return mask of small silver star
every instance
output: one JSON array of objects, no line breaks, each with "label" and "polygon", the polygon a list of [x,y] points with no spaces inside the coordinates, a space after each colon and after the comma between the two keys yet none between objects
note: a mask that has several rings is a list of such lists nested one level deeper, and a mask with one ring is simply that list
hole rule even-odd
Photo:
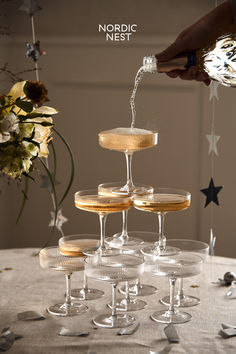
[{"label": "small silver star", "polygon": [[20,10],[24,11],[31,17],[33,16],[35,12],[42,9],[37,3],[36,0],[23,0],[23,2],[19,9]]},{"label": "small silver star", "polygon": [[210,135],[206,135],[206,137],[209,143],[209,149],[208,153],[209,155],[212,151],[213,152],[217,155],[218,155],[217,147],[216,143],[217,144],[220,138],[220,136],[215,135],[212,131]]},{"label": "small silver star", "polygon": [[[61,233],[63,236],[62,226],[64,223],[68,221],[68,219],[67,218],[63,216],[62,211],[62,209],[59,209],[57,215],[57,217],[55,225],[56,227]],[[55,213],[53,210],[51,213],[50,211],[51,219],[49,225],[49,227],[53,227],[54,225]]]},{"label": "small silver star", "polygon": [[39,59],[40,55],[46,55],[46,52],[40,48],[40,41],[38,40],[34,43],[27,42],[26,44],[27,48],[25,55],[28,58],[32,58],[34,62],[37,62]]},{"label": "small silver star", "polygon": [[211,101],[213,98],[214,97],[218,100],[219,100],[218,91],[219,82],[212,80],[211,79],[210,88],[210,93],[209,100]]}]

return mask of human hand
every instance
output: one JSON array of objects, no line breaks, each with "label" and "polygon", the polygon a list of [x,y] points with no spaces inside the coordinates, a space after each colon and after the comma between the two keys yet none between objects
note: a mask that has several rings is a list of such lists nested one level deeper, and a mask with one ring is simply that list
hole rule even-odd
[{"label": "human hand", "polygon": [[[217,7],[201,18],[195,23],[180,33],[173,43],[163,51],[155,55],[159,63],[162,62],[168,61],[179,55],[186,55],[190,52],[206,47],[213,43],[219,36],[230,31],[235,30],[236,26],[233,20],[230,6],[227,1]],[[201,81],[207,85],[210,85],[210,79],[207,73],[199,70],[197,66],[193,66],[183,71],[179,70],[174,70],[166,73],[169,77],[174,78],[179,77],[184,80],[192,80]]]}]

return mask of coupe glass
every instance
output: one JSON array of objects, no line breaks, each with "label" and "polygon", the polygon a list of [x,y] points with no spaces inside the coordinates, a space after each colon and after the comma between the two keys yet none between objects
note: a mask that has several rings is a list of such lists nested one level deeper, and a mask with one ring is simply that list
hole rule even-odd
[{"label": "coupe glass", "polygon": [[[69,256],[80,256],[78,257],[84,256],[83,251],[88,248],[97,246],[99,244],[98,235],[90,234],[78,234],[76,235],[65,236],[59,239],[59,248],[62,253]],[[92,300],[100,298],[104,295],[104,292],[100,290],[91,288],[88,287],[88,282],[87,277],[84,271],[84,282],[82,288],[74,289],[71,290],[71,296],[72,300],[77,300],[81,301],[86,300]]]},{"label": "coupe glass", "polygon": [[[104,148],[116,151],[122,152],[125,154],[127,175],[126,184],[121,182],[109,183],[104,183],[99,186],[99,193],[107,195],[118,195],[131,196],[134,192],[138,194],[144,194],[152,192],[152,187],[140,184],[134,185],[132,175],[132,161],[133,153],[145,149],[154,147],[157,143],[158,139],[158,133],[154,131],[130,127],[122,127],[100,132],[99,135],[99,144]],[[123,223],[122,232],[117,234],[113,238],[109,240],[112,247],[112,241],[120,243],[125,246],[138,244],[139,240],[130,237],[127,231],[127,221],[128,213],[124,211],[123,214]]]},{"label": "coupe glass", "polygon": [[135,317],[127,313],[123,314],[117,314],[116,309],[116,289],[119,282],[132,281],[136,279],[143,273],[144,269],[144,260],[139,257],[131,255],[125,255],[105,256],[96,255],[85,258],[85,270],[88,277],[98,280],[110,282],[112,286],[112,314],[103,314],[99,315],[92,320],[98,326],[110,328],[121,328],[129,326],[135,322]]},{"label": "coupe glass", "polygon": [[165,215],[169,212],[179,211],[187,209],[190,205],[191,195],[190,193],[183,190],[176,189],[170,188],[154,188],[153,194],[139,195],[137,194],[133,196],[133,203],[134,207],[140,210],[155,213],[157,214],[159,223],[159,240],[152,246],[147,247],[142,250],[143,253],[147,255],[164,255],[162,256],[173,255],[178,253],[178,248],[170,246],[166,246],[166,238],[164,235],[164,225]]},{"label": "coupe glass", "polygon": [[39,259],[41,267],[47,269],[51,269],[56,271],[60,271],[64,273],[66,278],[66,299],[65,303],[61,303],[54,305],[48,307],[47,310],[50,314],[61,316],[69,316],[78,315],[82,314],[86,312],[88,308],[84,305],[79,303],[72,303],[70,294],[71,290],[71,276],[73,272],[78,271],[84,269],[84,257],[80,256],[69,256],[62,254],[57,246],[52,247],[48,247],[41,250],[39,254]]},{"label": "coupe glass", "polygon": [[[143,255],[140,251],[142,248],[150,246],[150,241],[152,241],[156,239],[156,233],[148,231],[129,231],[129,235],[133,238],[133,237],[139,239],[140,239],[141,242],[137,245],[126,247],[125,252],[138,255],[142,257]],[[137,282],[134,284],[129,284],[128,292],[129,290],[129,296],[145,296],[152,295],[158,291],[158,290],[155,286],[148,284],[144,284],[142,283],[140,278],[138,278]],[[126,294],[127,297],[127,286],[125,283],[125,285],[119,288],[119,292],[122,294]],[[136,300],[132,299],[133,303]]]},{"label": "coupe glass", "polygon": [[[121,233],[117,233],[112,237],[106,238],[106,242],[109,247],[119,248],[123,250],[128,250],[132,247],[139,246],[142,240],[130,235],[130,232],[128,232],[128,210],[122,212],[122,229]],[[153,187],[146,185],[136,184],[133,191],[129,191],[128,189],[123,190],[124,186],[123,182],[117,182],[115,183],[106,183],[98,185],[98,190],[99,194],[103,195],[116,196],[129,196],[132,198],[134,192],[141,195],[153,192]]]},{"label": "coupe glass", "polygon": [[119,250],[111,249],[106,246],[105,241],[105,226],[107,215],[111,213],[121,212],[122,211],[127,210],[132,206],[132,202],[130,197],[116,197],[116,198],[108,196],[100,195],[97,190],[86,190],[82,191],[75,192],[75,206],[79,209],[99,214],[100,226],[100,245],[97,247],[87,249],[82,252],[87,255],[92,255],[96,253],[103,255],[109,255],[115,252],[119,253]]},{"label": "coupe glass", "polygon": [[151,318],[155,321],[163,323],[171,323],[175,324],[187,322],[191,319],[191,315],[185,312],[180,311],[175,309],[174,302],[174,297],[175,285],[177,278],[182,278],[191,277],[200,274],[202,270],[203,266],[203,262],[202,258],[198,255],[187,252],[182,252],[182,251],[177,254],[169,256],[145,256],[145,270],[155,276],[168,277],[170,286],[170,304],[168,310],[157,311],[152,314]]},{"label": "coupe glass", "polygon": [[[201,241],[196,240],[180,239],[170,239],[172,240],[167,240],[167,245],[178,248],[182,251],[189,252],[199,255],[203,260],[203,262],[205,262],[208,256],[209,252],[209,246],[208,244]],[[190,307],[198,305],[200,303],[200,299],[194,296],[186,295],[184,294],[183,283],[183,278],[179,278],[179,284],[178,288],[177,295],[174,296],[174,305],[177,307]],[[165,305],[169,306],[170,302],[170,296],[166,296],[160,300],[161,303]]]}]

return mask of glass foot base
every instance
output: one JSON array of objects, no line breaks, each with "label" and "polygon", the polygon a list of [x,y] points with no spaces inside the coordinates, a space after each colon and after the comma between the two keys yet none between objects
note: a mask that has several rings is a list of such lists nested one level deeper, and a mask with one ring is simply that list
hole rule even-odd
[{"label": "glass foot base", "polygon": [[[147,304],[145,301],[138,299],[130,299],[129,303],[128,301],[127,303],[126,299],[118,299],[116,305],[116,310],[119,311],[136,311],[141,310],[145,308]],[[108,307],[112,308],[111,303],[110,304],[109,302]]]},{"label": "glass foot base", "polygon": [[[201,302],[199,298],[192,296],[185,295],[181,298],[180,298],[176,296],[174,298],[174,306],[177,307],[190,307],[198,305]],[[170,299],[169,296],[166,296],[160,300],[161,303],[167,306],[169,306]]]},{"label": "glass foot base", "polygon": [[89,288],[85,290],[82,288],[78,288],[80,289],[72,289],[71,292],[71,299],[74,300],[84,301],[85,300],[92,300],[100,298],[103,296],[104,296],[104,292],[100,290],[96,289]]},{"label": "glass foot base", "polygon": [[167,323],[179,324],[184,323],[190,321],[190,320],[192,316],[186,312],[176,311],[173,313],[169,311],[164,310],[155,312],[151,315],[151,319],[157,322],[163,323]]},{"label": "glass foot base", "polygon": [[144,255],[151,256],[166,256],[175,255],[179,253],[180,251],[181,250],[175,247],[167,246],[166,246],[164,250],[160,250],[157,245],[152,245],[154,246],[149,246],[142,249],[141,251]]},{"label": "glass foot base", "polygon": [[[159,290],[155,287],[147,284],[141,284],[138,286],[139,285],[134,285],[130,286],[129,291],[130,291],[130,295],[135,296],[145,296],[152,295],[158,291]],[[126,287],[124,286],[122,286],[119,290],[120,293],[125,294],[126,294]]]},{"label": "glass foot base", "polygon": [[117,248],[107,248],[103,249],[95,247],[91,248],[90,248],[83,250],[83,253],[87,256],[99,255],[104,256],[111,256],[120,254],[122,252]]},{"label": "glass foot base", "polygon": [[140,239],[127,236],[123,238],[121,233],[117,233],[119,234],[116,234],[112,237],[107,238],[106,240],[106,244],[111,247],[122,249],[128,249],[137,246],[141,246],[144,242]]},{"label": "glass foot base", "polygon": [[129,196],[133,193],[141,195],[147,194],[153,192],[153,187],[151,186],[145,185],[138,183],[136,183],[134,187],[133,183],[131,186],[128,182],[125,184],[122,182],[113,182],[109,183],[104,183],[99,185],[98,188],[99,194],[110,196],[112,195],[123,196]]},{"label": "glass foot base", "polygon": [[94,324],[100,327],[111,328],[124,328],[129,326],[135,323],[135,317],[131,315],[126,314],[122,315],[120,314],[118,314],[113,316],[105,315],[100,315],[94,318],[93,320]]},{"label": "glass foot base", "polygon": [[84,313],[88,310],[88,307],[82,304],[77,303],[73,303],[69,306],[66,306],[66,304],[59,304],[53,305],[48,308],[47,309],[48,313],[54,315],[67,317],[65,316],[71,316],[80,315]]}]

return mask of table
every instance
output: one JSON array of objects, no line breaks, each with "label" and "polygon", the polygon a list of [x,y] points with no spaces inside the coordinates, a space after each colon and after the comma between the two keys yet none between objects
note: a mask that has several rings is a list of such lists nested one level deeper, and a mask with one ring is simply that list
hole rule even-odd
[{"label": "table", "polygon": [[[38,258],[32,255],[37,249],[27,248],[29,249],[9,249],[0,251],[0,277],[1,281],[0,304],[1,311],[0,322],[0,329],[10,326],[14,333],[22,334],[23,338],[16,341],[8,353],[27,354],[42,354],[99,353],[106,354],[110,353],[119,354],[127,353],[132,354],[147,353],[151,350],[157,351],[164,347],[168,344],[163,329],[166,325],[156,323],[150,319],[150,314],[156,310],[165,308],[158,300],[164,295],[168,293],[168,280],[146,275],[141,280],[146,283],[159,287],[159,292],[153,296],[142,297],[149,305],[144,309],[133,313],[140,323],[138,331],[130,336],[117,336],[117,329],[95,328],[91,320],[95,314],[110,310],[106,306],[111,297],[111,287],[105,282],[89,280],[89,285],[105,291],[104,298],[85,302],[89,309],[87,313],[76,317],[65,318],[48,315],[45,310],[48,305],[64,301],[65,285],[64,275],[59,272],[40,269]],[[180,344],[171,344],[171,353],[184,353],[188,354],[209,353],[236,353],[236,337],[225,339],[221,338],[218,334],[222,322],[236,324],[236,300],[225,298],[227,288],[211,284],[211,280],[222,276],[228,270],[236,272],[236,259],[216,257],[206,263],[203,273],[196,277],[184,280],[186,294],[198,296],[202,301],[200,305],[186,309],[192,316],[192,321],[176,326],[180,339]],[[28,310],[34,310],[44,313],[47,319],[40,321],[17,321],[17,313]],[[87,337],[69,337],[59,336],[58,333],[61,327],[72,328],[79,330],[88,329],[91,334]],[[80,272],[72,275],[72,287],[78,287],[82,285],[83,274]],[[195,284],[199,284],[196,289],[189,286]],[[12,268],[12,270],[4,270],[4,268]]]}]

